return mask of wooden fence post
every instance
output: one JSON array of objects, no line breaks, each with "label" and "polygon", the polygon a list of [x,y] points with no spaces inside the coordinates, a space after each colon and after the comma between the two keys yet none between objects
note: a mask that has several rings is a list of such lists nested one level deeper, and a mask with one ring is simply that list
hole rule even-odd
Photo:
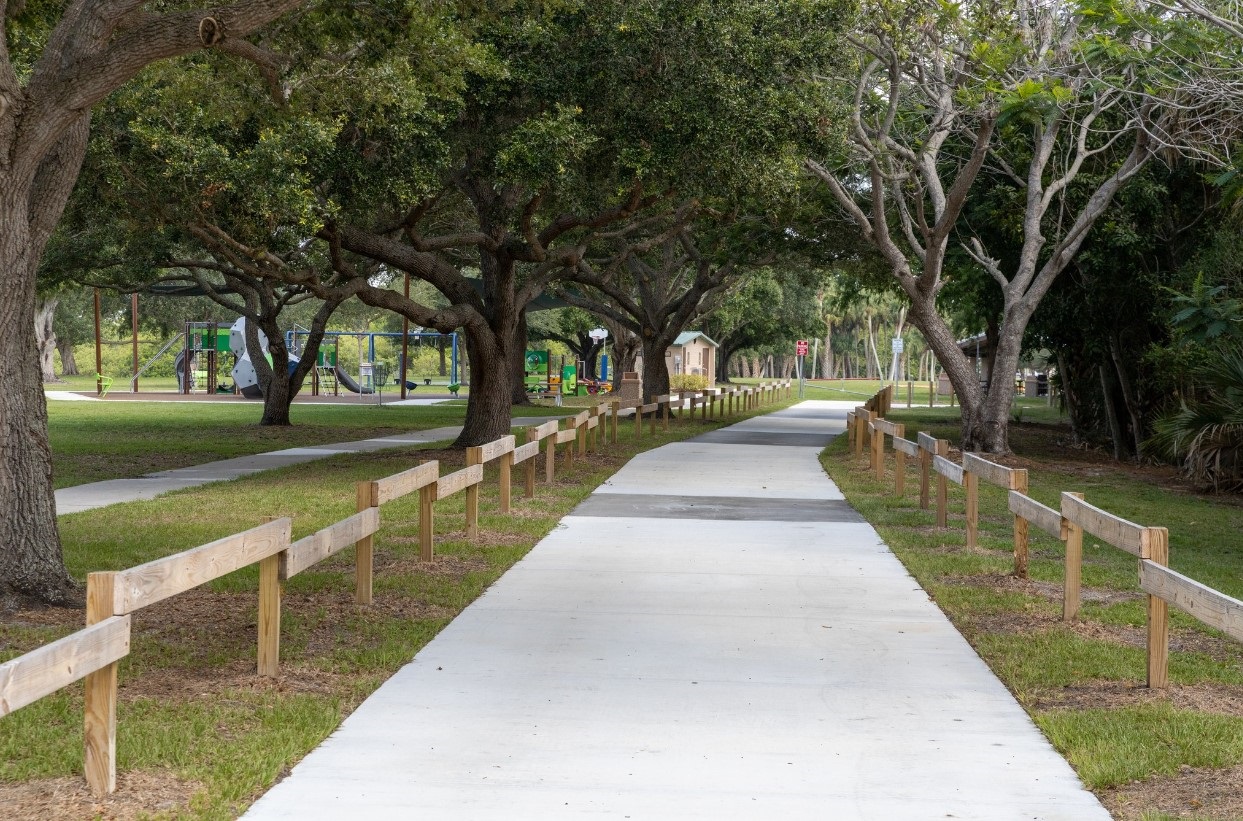
[{"label": "wooden fence post", "polygon": [[566,444],[565,455],[565,465],[568,469],[573,466],[574,453],[578,440],[579,434],[576,417],[570,417],[567,421],[567,428],[575,431],[575,438],[565,443]]},{"label": "wooden fence post", "polygon": [[[919,505],[921,510],[928,510],[930,506],[930,494],[931,468],[933,455],[925,445],[925,441],[920,441],[919,457],[920,477]],[[920,433],[916,437],[920,439],[928,435]]]},{"label": "wooden fence post", "polygon": [[[282,554],[278,553],[261,559],[259,563],[257,671],[258,675],[266,677],[276,677],[279,672],[279,658],[282,586],[279,575]],[[269,516],[263,519],[264,523],[275,521],[279,517]]]},{"label": "wooden fence post", "polygon": [[[1168,605],[1165,599],[1149,593],[1147,604],[1148,625],[1147,631],[1148,671],[1147,681],[1149,689],[1162,689],[1168,686]],[[1151,527],[1144,530],[1148,543],[1148,559],[1156,564],[1166,568],[1169,564],[1169,554],[1168,531],[1163,527]]]},{"label": "wooden fence post", "polygon": [[[1077,618],[1080,600],[1083,546],[1083,531],[1080,526],[1068,520],[1063,513],[1062,523],[1063,531],[1062,537],[1065,544],[1063,620],[1068,621]],[[1063,497],[1068,495],[1083,499],[1083,493],[1064,492]]]},{"label": "wooden fence post", "polygon": [[[948,518],[948,478],[942,474],[937,472],[937,527],[946,529]],[[936,440],[936,455],[948,457],[948,440]]]},{"label": "wooden fence post", "polygon": [[878,482],[883,481],[884,473],[884,450],[885,432],[873,426],[870,431],[872,437],[871,448],[871,460],[875,478]]},{"label": "wooden fence post", "polygon": [[[895,442],[895,495],[900,497],[904,495],[905,476],[906,464],[906,456],[905,452],[898,448]],[[895,435],[905,439],[905,429],[904,424],[897,424],[895,430]]]},{"label": "wooden fence post", "polygon": [[[1017,578],[1027,579],[1029,574],[1029,547],[1028,520],[1016,514],[1014,518],[1014,573]],[[1026,469],[1011,471],[1011,489],[1024,495],[1028,495],[1028,473]]]},{"label": "wooden fence post", "polygon": [[500,511],[507,514],[511,513],[512,489],[512,470],[514,455],[512,450],[501,455],[499,468],[500,476]]},{"label": "wooden fence post", "polygon": [[556,453],[555,449],[556,445],[556,432],[547,437],[547,443],[545,447],[545,477],[546,483],[553,483],[555,478],[555,473]]},{"label": "wooden fence post", "polygon": [[[366,535],[355,544],[356,562],[356,603],[361,604],[371,604],[373,599],[373,586],[372,581],[374,536]],[[373,506],[373,484],[369,482],[359,482],[356,486],[356,511],[361,512]]]},{"label": "wooden fence post", "polygon": [[977,547],[978,541],[979,495],[979,476],[971,471],[964,471],[963,484],[966,499],[965,504],[966,532],[966,545],[969,550]]},{"label": "wooden fence post", "polygon": [[[535,493],[536,473],[536,457],[533,456],[527,459],[525,466],[525,485],[524,489],[526,498],[534,498]],[[538,441],[538,433],[536,427],[528,427],[526,430],[526,442]]]},{"label": "wooden fence post", "polygon": [[[118,663],[114,662],[85,676],[84,774],[94,796],[102,796],[113,793],[116,788],[116,716]],[[88,626],[113,616],[115,572],[95,572],[88,574],[86,620]]]},{"label": "wooden fence post", "polygon": [[614,445],[618,442],[618,418],[621,404],[620,400],[613,400],[610,404],[612,421],[611,434],[611,440]]},{"label": "wooden fence post", "polygon": [[434,504],[437,494],[437,483],[433,482],[420,488],[420,560],[426,562],[434,560]]},{"label": "wooden fence post", "polygon": [[[466,537],[471,540],[476,540],[478,536],[478,529],[477,525],[480,483],[469,484],[465,489],[465,514],[466,520],[465,529]],[[467,447],[466,456],[466,466],[483,465],[483,446]]]}]

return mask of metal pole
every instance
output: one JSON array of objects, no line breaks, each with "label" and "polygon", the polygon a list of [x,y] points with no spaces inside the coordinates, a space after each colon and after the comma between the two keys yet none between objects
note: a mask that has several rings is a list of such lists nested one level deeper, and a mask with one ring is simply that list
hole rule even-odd
[{"label": "metal pole", "polygon": [[138,393],[138,373],[139,369],[138,336],[138,295],[135,291],[131,296],[132,341],[132,347],[133,377],[131,385],[131,392]]},{"label": "metal pole", "polygon": [[804,396],[803,363],[805,356],[796,356],[796,364],[798,372],[799,387],[798,396],[801,400]]},{"label": "metal pole", "polygon": [[[406,399],[407,393],[406,376],[408,364],[409,338],[409,321],[408,317],[403,317],[403,332],[401,362],[400,375],[400,393],[402,401]],[[410,287],[410,274],[406,272],[404,280],[403,296],[408,300]]]},{"label": "metal pole", "polygon": [[458,335],[456,331],[451,333],[451,370],[452,374],[451,379],[454,384],[460,384],[459,375],[459,360]]},{"label": "metal pole", "polygon": [[103,391],[102,373],[101,328],[101,300],[99,288],[94,288],[94,319],[95,341],[95,359],[97,379],[97,395],[102,395]]}]

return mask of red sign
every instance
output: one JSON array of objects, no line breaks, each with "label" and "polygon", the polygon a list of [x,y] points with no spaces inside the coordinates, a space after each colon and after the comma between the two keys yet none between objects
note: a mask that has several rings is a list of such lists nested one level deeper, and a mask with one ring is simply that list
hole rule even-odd
[{"label": "red sign", "polygon": [[808,353],[808,342],[805,340],[798,340],[796,343],[796,356],[806,356]]}]

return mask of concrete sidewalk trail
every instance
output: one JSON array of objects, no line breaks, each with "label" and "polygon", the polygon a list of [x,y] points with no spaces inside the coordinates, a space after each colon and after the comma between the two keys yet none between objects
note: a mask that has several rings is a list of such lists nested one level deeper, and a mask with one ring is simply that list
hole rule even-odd
[{"label": "concrete sidewalk trail", "polygon": [[645,453],[632,460],[363,704],[244,816],[249,821],[280,819],[757,819],[1058,819],[1088,821],[1110,817],[1010,695],[823,473],[816,454],[841,429],[848,403],[804,402],[795,407]]},{"label": "concrete sidewalk trail", "polygon": [[[226,481],[264,471],[303,463],[345,453],[360,453],[453,439],[461,432],[461,426],[445,426],[405,434],[309,447],[298,447],[240,457],[194,466],[150,473],[140,477],[110,480],[55,490],[57,515],[81,512],[119,503],[153,499],[168,492],[220,481]],[[561,415],[512,419],[511,424],[516,427],[540,424],[551,419],[561,419]]]}]

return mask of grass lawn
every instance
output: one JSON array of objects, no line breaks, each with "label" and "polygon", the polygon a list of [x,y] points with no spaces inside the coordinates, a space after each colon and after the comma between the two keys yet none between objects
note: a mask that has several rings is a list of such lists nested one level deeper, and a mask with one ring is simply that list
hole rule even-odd
[{"label": "grass lawn", "polygon": [[[1243,646],[1171,609],[1170,689],[1150,692],[1145,686],[1145,600],[1138,587],[1136,559],[1085,536],[1084,605],[1078,622],[1061,622],[1062,543],[1032,528],[1030,580],[1012,577],[1012,522],[1004,491],[982,484],[979,548],[965,548],[963,489],[951,484],[949,529],[935,528],[935,512],[918,508],[918,468],[908,468],[905,499],[893,496],[893,461],[890,455],[884,483],[875,481],[864,458],[853,459],[839,439],[822,456],[827,471],[1030,713],[1052,741],[1119,819],[1237,819],[1243,812]],[[1170,469],[1116,464],[1100,454],[1066,448],[1069,431],[1053,423],[1051,410],[1036,404],[1024,409],[1024,423],[1012,426],[1013,467],[1028,468],[1032,496],[1056,509],[1061,491],[1082,491],[1089,502],[1139,524],[1169,527],[1173,568],[1235,597],[1243,598],[1243,557],[1238,534],[1243,531],[1243,507],[1235,497],[1208,497],[1191,492]],[[895,410],[887,418],[905,423],[909,439],[919,430],[956,442],[960,421],[951,409]]]},{"label": "grass lawn", "polygon": [[[480,501],[480,538],[472,543],[464,538],[464,494],[436,504],[436,561],[418,562],[418,494],[385,505],[376,545],[375,604],[361,607],[353,602],[353,549],[348,549],[292,579],[284,589],[280,678],[262,680],[254,674],[257,570],[249,568],[135,613],[132,652],[121,664],[117,751],[120,791],[106,802],[92,802],[82,777],[83,687],[78,683],[0,720],[0,803],[5,821],[62,817],[231,819],[243,810],[525,553],[582,499],[637,452],[702,433],[725,424],[678,421],[669,432],[633,440],[633,422],[620,425],[620,441],[566,469],[559,463],[555,484],[544,484],[542,456],[535,499],[522,497],[522,471],[515,471],[514,515],[500,515],[496,467],[487,469]],[[93,570],[126,568],[255,526],[266,516],[293,516],[295,539],[354,513],[356,483],[397,473],[429,458],[440,458],[442,475],[463,465],[464,453],[426,446],[338,457],[59,519],[66,561],[76,579]],[[201,438],[209,405],[155,406],[156,418],[121,416],[95,430],[140,450],[163,437]],[[0,621],[0,662],[74,631],[83,622],[80,611],[20,612]],[[328,407],[310,409],[301,423],[334,431],[333,439],[354,438],[367,425]],[[256,432],[252,420],[216,420],[213,436],[242,441]],[[420,409],[371,410],[395,429],[409,429]],[[787,405],[774,402],[759,413]],[[368,409],[347,409],[363,417]],[[89,410],[110,408],[93,402]]]}]

